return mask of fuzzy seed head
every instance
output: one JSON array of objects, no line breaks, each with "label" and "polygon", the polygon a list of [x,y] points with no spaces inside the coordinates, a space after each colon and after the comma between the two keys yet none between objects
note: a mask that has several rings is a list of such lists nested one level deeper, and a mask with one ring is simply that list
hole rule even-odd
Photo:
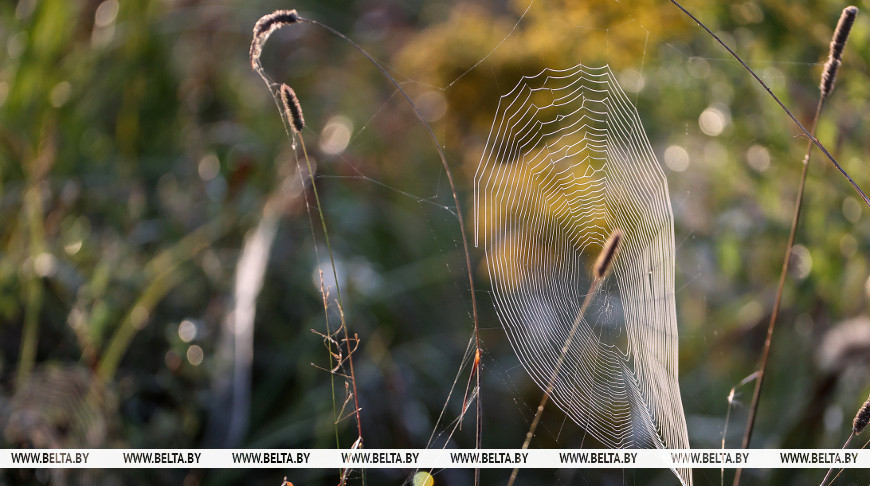
[{"label": "fuzzy seed head", "polygon": [[250,59],[253,67],[256,71],[263,45],[271,34],[276,30],[286,25],[297,23],[300,19],[296,10],[278,10],[262,17],[258,20],[253,29],[253,38],[250,50]]},{"label": "fuzzy seed head", "polygon": [[301,132],[305,125],[302,109],[294,90],[286,84],[281,84],[280,89],[280,96],[283,107],[284,115],[296,132]]},{"label": "fuzzy seed head", "polygon": [[593,268],[593,276],[597,279],[602,279],[606,277],[612,267],[612,263],[619,249],[620,244],[623,238],[623,232],[619,229],[615,229],[605,243],[597,259]]},{"label": "fuzzy seed head", "polygon": [[866,427],[870,421],[870,396],[868,398],[859,410],[856,415],[853,421],[853,431],[855,435],[860,434]]},{"label": "fuzzy seed head", "polygon": [[833,36],[830,47],[830,52],[829,57],[835,59],[841,59],[843,50],[859,9],[854,6],[845,7],[842,12]]},{"label": "fuzzy seed head", "polygon": [[823,98],[830,96],[835,84],[837,73],[842,61],[842,53],[858,11],[857,7],[853,6],[844,8],[834,33],[830,46],[829,58],[825,65],[820,85],[821,94]]}]

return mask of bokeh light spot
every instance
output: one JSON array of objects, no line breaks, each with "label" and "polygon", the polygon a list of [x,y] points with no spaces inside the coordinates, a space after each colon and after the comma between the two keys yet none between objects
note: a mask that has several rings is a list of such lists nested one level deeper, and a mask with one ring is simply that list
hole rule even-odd
[{"label": "bokeh light spot", "polygon": [[748,149],[746,154],[747,162],[753,169],[760,173],[766,171],[770,165],[770,156],[768,150],[763,146],[755,144]]},{"label": "bokeh light spot", "polygon": [[178,329],[178,334],[180,339],[186,343],[190,342],[195,339],[197,332],[196,325],[192,321],[185,319],[179,324]]},{"label": "bokeh light spot", "polygon": [[432,122],[439,120],[446,114],[448,106],[444,95],[439,91],[433,91],[423,92],[415,98],[415,104],[423,116],[427,121]]},{"label": "bokeh light spot", "polygon": [[676,145],[671,145],[666,150],[664,154],[665,164],[672,170],[678,172],[684,172],[689,166],[690,160],[688,152],[683,147]]},{"label": "bokeh light spot", "polygon": [[218,174],[220,170],[220,165],[219,160],[216,155],[212,153],[207,155],[201,159],[198,165],[198,174],[203,181],[209,181],[215,178]]},{"label": "bokeh light spot", "polygon": [[197,345],[193,345],[188,348],[187,353],[187,359],[190,364],[194,366],[198,366],[202,363],[204,356],[203,349]]},{"label": "bokeh light spot", "polygon": [[699,126],[702,132],[710,136],[717,136],[721,134],[729,123],[730,116],[727,111],[718,105],[712,105],[703,111],[699,118]]},{"label": "bokeh light spot", "polygon": [[863,208],[861,204],[858,200],[850,196],[845,198],[842,207],[842,211],[845,218],[849,221],[853,223],[857,223],[860,219],[862,214]]},{"label": "bokeh light spot", "polygon": [[100,4],[95,13],[95,26],[100,27],[105,27],[110,25],[115,22],[119,11],[119,2],[116,0],[106,0]]},{"label": "bokeh light spot", "polygon": [[429,473],[424,471],[420,471],[415,474],[413,478],[412,484],[415,486],[434,486],[434,480],[433,476]]},{"label": "bokeh light spot", "polygon": [[344,116],[339,115],[331,118],[321,132],[320,149],[324,154],[331,155],[337,155],[343,152],[349,144],[353,128],[353,125],[350,119]]}]

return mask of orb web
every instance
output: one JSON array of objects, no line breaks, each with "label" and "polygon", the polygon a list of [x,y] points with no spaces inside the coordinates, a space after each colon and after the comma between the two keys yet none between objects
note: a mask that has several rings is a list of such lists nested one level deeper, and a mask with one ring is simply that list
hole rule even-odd
[{"label": "orb web", "polygon": [[[653,153],[635,109],[607,67],[593,68],[580,65],[566,70],[547,69],[523,79],[501,98],[474,181],[475,244],[484,247],[496,310],[515,353],[531,377],[544,391],[552,380],[551,400],[582,428],[608,448],[688,448],[688,437],[677,378],[678,339],[674,295],[674,252],[673,219],[666,178]],[[619,228],[625,235],[611,272],[597,289],[567,350],[561,367],[557,365],[586,293],[592,289],[591,267],[610,233]],[[691,484],[691,471],[678,469],[677,475],[684,484]]]}]

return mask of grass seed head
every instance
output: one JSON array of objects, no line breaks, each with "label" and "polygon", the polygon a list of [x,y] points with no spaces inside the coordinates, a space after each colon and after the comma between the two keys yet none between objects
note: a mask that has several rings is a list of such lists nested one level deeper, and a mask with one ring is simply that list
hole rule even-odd
[{"label": "grass seed head", "polygon": [[853,6],[844,8],[834,33],[830,46],[829,58],[825,65],[821,80],[820,87],[822,97],[828,97],[831,93],[834,87],[838,70],[842,60],[842,53],[858,11],[857,7]]},{"label": "grass seed head", "polygon": [[596,279],[603,279],[609,272],[612,266],[612,262],[616,255],[623,237],[622,231],[616,228],[605,243],[597,259],[593,268],[593,274]]},{"label": "grass seed head", "polygon": [[305,124],[301,106],[295,93],[292,88],[285,84],[281,84],[280,89],[280,96],[283,106],[284,114],[296,132],[301,132]]},{"label": "grass seed head", "polygon": [[253,38],[250,50],[250,58],[252,66],[256,71],[263,45],[271,34],[273,32],[283,26],[296,23],[301,21],[296,10],[277,10],[260,18],[256,23],[253,29]]},{"label": "grass seed head", "polygon": [[867,401],[865,401],[861,408],[858,411],[853,421],[853,431],[855,435],[860,434],[866,427],[870,421],[870,397],[868,397]]}]

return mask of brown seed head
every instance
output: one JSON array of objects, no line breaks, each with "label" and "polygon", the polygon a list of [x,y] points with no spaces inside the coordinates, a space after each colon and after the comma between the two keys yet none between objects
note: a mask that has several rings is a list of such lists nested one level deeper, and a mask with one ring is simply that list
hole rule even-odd
[{"label": "brown seed head", "polygon": [[831,93],[834,87],[838,70],[842,60],[842,54],[851,29],[856,17],[858,10],[856,6],[849,6],[843,10],[831,41],[829,56],[828,60],[825,65],[820,85],[820,89],[822,97],[828,97]]},{"label": "brown seed head", "polygon": [[614,259],[619,250],[620,244],[623,238],[623,232],[619,229],[615,229],[605,243],[593,267],[593,276],[597,279],[603,279],[610,271]]},{"label": "brown seed head", "polygon": [[853,431],[855,435],[860,434],[866,427],[870,421],[870,397],[869,397],[858,411],[853,421]]},{"label": "brown seed head", "polygon": [[250,50],[250,59],[253,67],[256,71],[263,44],[273,32],[283,26],[299,22],[300,19],[296,10],[278,10],[262,17],[258,20],[253,29],[253,38]]},{"label": "brown seed head", "polygon": [[297,132],[301,132],[305,124],[301,106],[295,93],[292,88],[285,84],[281,84],[280,89],[280,96],[282,103],[285,116],[295,130]]}]

